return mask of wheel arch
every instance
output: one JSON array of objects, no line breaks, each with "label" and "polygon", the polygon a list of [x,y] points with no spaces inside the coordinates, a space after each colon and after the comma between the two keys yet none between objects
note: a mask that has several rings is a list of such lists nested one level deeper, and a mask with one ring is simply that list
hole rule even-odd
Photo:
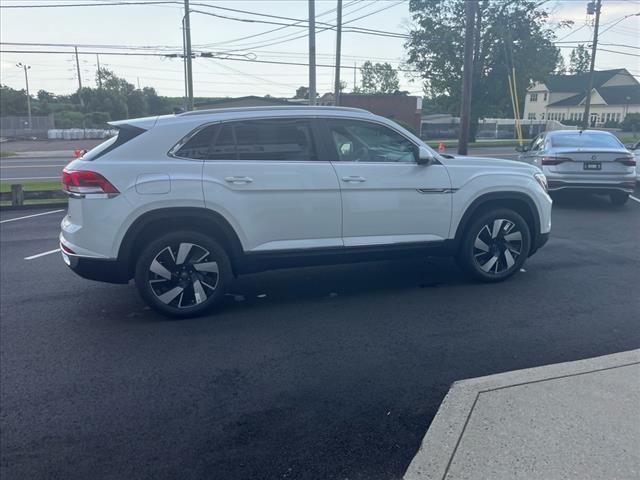
[{"label": "wheel arch", "polygon": [[208,209],[196,207],[167,207],[146,212],[134,221],[125,234],[121,243],[118,254],[118,260],[126,269],[131,279],[135,268],[135,259],[146,243],[146,240],[156,237],[164,232],[180,230],[193,230],[210,236],[220,243],[223,248],[227,251],[234,271],[236,270],[236,265],[243,253],[242,245],[236,232],[227,220],[219,213]]},{"label": "wheel arch", "polygon": [[538,238],[541,234],[539,212],[534,200],[528,195],[524,193],[515,191],[506,191],[502,192],[492,192],[486,193],[473,200],[467,208],[458,223],[454,237],[455,249],[457,251],[461,243],[463,235],[475,216],[493,208],[508,208],[512,209],[522,216],[526,222],[530,230],[532,251],[531,250],[530,255],[535,252],[535,247],[538,243]]}]

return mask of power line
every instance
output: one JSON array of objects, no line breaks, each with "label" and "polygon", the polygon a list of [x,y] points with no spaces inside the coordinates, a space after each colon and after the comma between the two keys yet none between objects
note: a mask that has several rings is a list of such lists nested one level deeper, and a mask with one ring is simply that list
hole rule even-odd
[{"label": "power line", "polygon": [[126,2],[125,1],[104,3],[93,3],[71,4],[48,4],[26,5],[22,4],[14,5],[4,5],[0,4],[0,8],[11,9],[40,8],[53,8],[76,7],[100,7],[111,6],[134,5],[151,5],[174,4],[179,3],[174,0],[160,0],[140,1]]},{"label": "power line", "polygon": [[[237,61],[266,64],[300,66],[308,66],[308,62],[292,62],[254,59],[239,57],[228,57],[226,52],[221,53],[224,56],[215,56],[216,54],[212,52],[202,52],[196,56],[204,58],[211,58],[222,61]],[[139,56],[169,58],[178,58],[181,54],[154,53],[140,52],[115,52],[93,51],[80,51],[79,55],[93,55],[130,56]],[[0,49],[0,53],[40,54],[63,54],[68,55],[73,52],[54,50],[12,50]],[[417,70],[406,69],[398,67],[393,67],[400,72],[421,73]],[[361,70],[363,67],[345,65],[340,68]],[[317,67],[330,68],[335,68],[334,64],[317,64]]]}]

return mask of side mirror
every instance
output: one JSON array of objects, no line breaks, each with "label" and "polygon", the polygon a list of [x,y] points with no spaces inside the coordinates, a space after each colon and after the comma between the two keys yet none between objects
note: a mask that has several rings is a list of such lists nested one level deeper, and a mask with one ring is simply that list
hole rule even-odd
[{"label": "side mirror", "polygon": [[525,152],[529,151],[529,146],[527,145],[521,145],[523,146],[518,146],[514,149],[518,152],[524,153]]},{"label": "side mirror", "polygon": [[417,160],[417,164],[427,166],[431,164],[433,162],[434,158],[431,153],[426,147],[422,146],[420,146],[418,152]]}]

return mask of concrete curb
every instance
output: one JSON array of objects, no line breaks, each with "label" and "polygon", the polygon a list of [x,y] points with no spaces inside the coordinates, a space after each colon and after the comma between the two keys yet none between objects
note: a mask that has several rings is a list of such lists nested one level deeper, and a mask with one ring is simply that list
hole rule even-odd
[{"label": "concrete curb", "polygon": [[420,448],[405,473],[404,480],[444,479],[448,471],[480,394],[502,389],[551,380],[581,375],[640,363],[640,349],[600,357],[521,370],[488,376],[458,381],[454,383],[442,403],[424,438]]}]

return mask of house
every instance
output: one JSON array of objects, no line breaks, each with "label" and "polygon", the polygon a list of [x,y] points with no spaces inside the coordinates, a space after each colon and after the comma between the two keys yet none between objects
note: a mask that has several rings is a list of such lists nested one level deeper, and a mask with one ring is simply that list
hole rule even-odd
[{"label": "house", "polygon": [[[364,109],[381,116],[391,119],[412,130],[416,135],[420,134],[421,127],[422,97],[410,96],[399,92],[391,94],[366,94],[344,93],[340,94],[340,106]],[[328,93],[318,98],[317,105],[334,105],[335,101],[333,93]]]},{"label": "house", "polygon": [[[546,81],[537,83],[527,90],[524,107],[523,120],[535,120],[582,121],[584,112],[586,93],[588,86],[588,73],[569,75],[550,75]],[[590,126],[594,127],[603,126],[607,122],[622,122],[628,113],[640,113],[640,84],[625,68],[594,72],[593,87],[591,91]]]},{"label": "house", "polygon": [[195,107],[196,110],[241,107],[268,106],[296,105],[296,103],[283,99],[271,97],[265,97],[255,96],[251,96],[222,98],[197,104]]}]

